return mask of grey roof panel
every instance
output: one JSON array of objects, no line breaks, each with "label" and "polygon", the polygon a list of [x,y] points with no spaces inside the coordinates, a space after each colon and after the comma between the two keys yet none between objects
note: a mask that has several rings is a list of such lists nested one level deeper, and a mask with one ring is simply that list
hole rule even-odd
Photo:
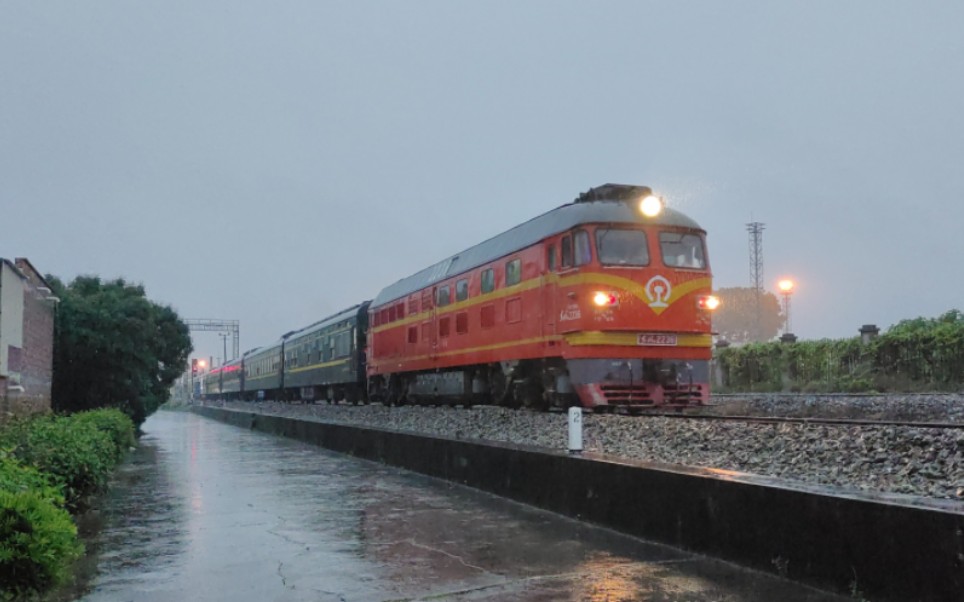
[{"label": "grey roof panel", "polygon": [[368,301],[362,303],[341,311],[317,322],[294,332],[286,337],[287,340],[293,340],[298,339],[328,327],[339,322],[356,317],[356,316],[363,308],[367,309]]},{"label": "grey roof panel", "polygon": [[372,302],[372,308],[403,297],[429,286],[433,283],[475,268],[534,244],[547,237],[563,232],[581,224],[594,223],[615,223],[674,226],[702,230],[698,223],[680,212],[667,208],[656,218],[646,218],[637,209],[636,204],[622,200],[597,200],[589,199],[563,205],[418,272],[383,289]]}]

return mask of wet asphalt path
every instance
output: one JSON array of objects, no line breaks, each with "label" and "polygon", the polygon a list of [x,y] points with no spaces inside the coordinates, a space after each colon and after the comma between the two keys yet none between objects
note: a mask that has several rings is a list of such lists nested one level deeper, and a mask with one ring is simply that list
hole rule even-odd
[{"label": "wet asphalt path", "polygon": [[247,600],[256,601],[479,600],[813,601],[838,599],[781,580],[591,527],[483,493],[296,442],[229,426],[190,413],[160,412],[148,419],[140,446],[120,470],[99,514],[104,526],[91,542],[93,573],[80,600],[99,601]]}]

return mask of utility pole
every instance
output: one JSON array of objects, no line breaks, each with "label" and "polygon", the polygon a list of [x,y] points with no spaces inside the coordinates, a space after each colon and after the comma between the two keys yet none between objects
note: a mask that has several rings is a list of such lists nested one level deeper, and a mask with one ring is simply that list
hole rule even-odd
[{"label": "utility pole", "polygon": [[222,332],[217,335],[222,338],[224,354],[222,355],[223,361],[222,365],[228,363],[227,346],[227,338],[232,336],[232,332]]},{"label": "utility pole", "polygon": [[760,222],[752,222],[746,224],[749,235],[750,267],[751,284],[754,291],[754,330],[752,340],[759,341],[761,337],[761,318],[762,310],[761,306],[763,290],[764,269],[762,241],[765,224]]}]

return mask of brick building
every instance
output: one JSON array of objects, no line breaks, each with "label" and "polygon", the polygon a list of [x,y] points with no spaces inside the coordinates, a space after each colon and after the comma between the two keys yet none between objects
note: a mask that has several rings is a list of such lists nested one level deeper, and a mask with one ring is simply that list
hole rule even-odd
[{"label": "brick building", "polygon": [[0,422],[10,416],[49,410],[51,406],[51,392],[55,310],[58,299],[52,295],[48,283],[26,258],[18,258],[12,261],[0,257]]}]

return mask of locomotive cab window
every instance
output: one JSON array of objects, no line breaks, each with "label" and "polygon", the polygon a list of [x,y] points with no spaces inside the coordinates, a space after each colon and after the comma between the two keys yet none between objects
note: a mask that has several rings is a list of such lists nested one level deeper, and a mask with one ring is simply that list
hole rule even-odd
[{"label": "locomotive cab window", "polygon": [[515,259],[506,263],[506,273],[505,271],[506,286],[511,286],[517,284],[521,281],[521,259]]},{"label": "locomotive cab window", "polygon": [[702,236],[695,234],[691,234],[675,232],[661,232],[659,237],[664,266],[693,269],[705,269],[706,264]]},{"label": "locomotive cab window", "polygon": [[574,262],[576,266],[586,265],[592,261],[590,236],[586,230],[579,230],[574,233]]},{"label": "locomotive cab window", "polygon": [[465,301],[468,297],[468,279],[463,279],[456,282],[456,301]]},{"label": "locomotive cab window", "polygon": [[547,249],[547,267],[548,271],[555,271],[556,267],[556,258],[555,245],[549,245]]},{"label": "locomotive cab window", "polygon": [[621,229],[605,229],[601,228],[596,230],[597,253],[601,264],[605,265],[646,266],[650,262],[646,232],[637,230]]}]

